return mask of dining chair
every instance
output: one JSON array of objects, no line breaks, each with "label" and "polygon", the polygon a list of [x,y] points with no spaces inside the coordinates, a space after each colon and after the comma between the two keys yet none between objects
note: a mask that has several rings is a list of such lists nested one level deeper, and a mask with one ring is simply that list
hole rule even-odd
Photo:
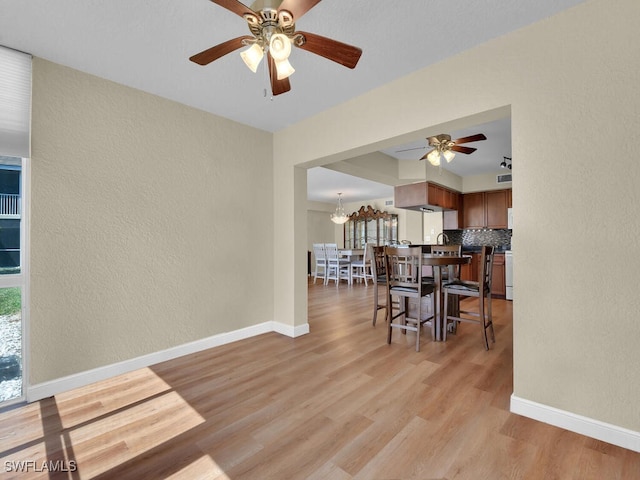
[{"label": "dining chair", "polygon": [[[392,305],[392,297],[396,295],[399,299],[398,313],[394,314],[392,308],[387,308],[388,329],[387,344],[391,343],[393,329],[396,328],[405,331],[416,331],[416,351],[420,350],[420,334],[422,325],[430,320],[431,326],[432,340],[435,340],[435,327],[434,314],[435,310],[434,297],[435,284],[423,282],[422,272],[422,247],[385,247],[384,253],[387,285],[387,306]],[[422,299],[426,296],[430,297],[430,315],[423,315]],[[414,316],[410,318],[409,303],[410,298],[416,300],[416,305],[414,309]],[[393,320],[402,317],[402,323],[393,323]]]},{"label": "dining chair", "polygon": [[325,278],[325,285],[329,283],[329,280],[334,280],[337,286],[341,279],[347,280],[348,284],[352,284],[351,277],[351,273],[350,260],[340,257],[337,245],[338,244],[332,243],[325,244],[325,249],[327,261],[327,274]]},{"label": "dining chair", "polygon": [[313,250],[315,259],[314,278],[314,284],[319,277],[324,281],[326,277],[327,271],[327,263],[325,245],[324,243],[313,243]]},{"label": "dining chair", "polygon": [[[441,255],[460,256],[462,247],[461,245],[435,245],[431,247],[431,254],[437,255]],[[450,265],[449,268],[441,270],[441,277],[442,281],[451,280],[460,278],[460,273],[461,265]],[[454,275],[451,277],[449,276]]]},{"label": "dining chair", "polygon": [[372,263],[371,259],[372,255],[372,249],[373,245],[370,243],[366,243],[363,256],[361,260],[352,261],[350,266],[351,270],[351,279],[359,278],[364,279],[365,285],[368,286],[367,280],[369,279],[373,280]]},{"label": "dining chair", "polygon": [[[377,320],[378,310],[387,309],[387,303],[381,303],[381,298],[387,298],[387,283],[385,261],[384,246],[372,246],[371,263],[374,288],[374,302],[373,319],[372,323],[375,327]],[[391,307],[397,306],[398,302],[393,300]],[[383,291],[381,295],[381,290]]]},{"label": "dining chair", "polygon": [[[452,320],[454,329],[458,322],[464,322],[477,324],[481,326],[485,349],[489,350],[487,330],[489,330],[492,342],[495,343],[495,335],[492,320],[491,292],[494,246],[483,246],[480,257],[478,281],[464,281],[457,279],[443,284],[444,298],[444,317],[443,340],[446,340],[448,322]],[[459,316],[449,315],[449,295],[455,295],[459,297],[477,297],[478,301],[476,310],[459,310]]]}]

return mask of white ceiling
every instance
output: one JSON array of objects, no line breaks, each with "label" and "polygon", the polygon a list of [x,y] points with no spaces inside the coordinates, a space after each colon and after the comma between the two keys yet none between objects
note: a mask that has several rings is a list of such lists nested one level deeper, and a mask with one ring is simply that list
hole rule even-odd
[{"label": "white ceiling", "polygon": [[[294,48],[290,60],[296,71],[290,79],[293,90],[273,98],[264,92],[269,83],[263,67],[255,74],[248,70],[236,51],[204,67],[187,60],[191,55],[232,38],[249,34],[246,24],[242,18],[207,0],[57,0],[0,0],[0,44],[61,64],[222,116],[264,130],[274,132],[393,80],[477,45],[581,3],[586,0],[351,0],[323,0],[296,23],[298,29],[318,34],[360,47],[363,54],[356,68],[351,70],[311,53]],[[479,163],[479,150],[471,156]]]},{"label": "white ceiling", "polygon": [[[457,153],[451,163],[442,167],[462,177],[487,173],[506,173],[512,171],[503,169],[499,166],[504,157],[512,158],[511,149],[511,122],[509,117],[499,120],[478,125],[470,128],[448,132],[440,132],[449,134],[455,139],[464,137],[479,133],[484,133],[488,140],[463,145],[478,149],[470,155]],[[307,187],[309,200],[323,202],[335,202],[339,191],[343,193],[342,197],[345,202],[358,202],[382,198],[393,197],[393,186],[386,185],[362,179],[326,168],[316,167],[308,171],[308,178]],[[402,161],[415,161],[431,150],[425,138],[418,138],[418,140],[382,150],[385,154]]]}]

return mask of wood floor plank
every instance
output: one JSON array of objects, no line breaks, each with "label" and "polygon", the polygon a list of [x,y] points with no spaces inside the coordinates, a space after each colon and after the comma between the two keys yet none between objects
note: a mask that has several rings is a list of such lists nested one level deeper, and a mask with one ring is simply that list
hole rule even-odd
[{"label": "wood floor plank", "polygon": [[321,479],[417,479],[640,479],[640,454],[509,413],[509,404],[513,386],[512,302],[494,300],[495,345],[485,352],[478,327],[463,323],[447,342],[431,342],[429,330],[422,332],[421,351],[415,353],[415,333],[394,333],[391,345],[386,344],[387,328],[383,315],[372,327],[373,286],[309,284],[309,334],[294,339],[271,332],[131,372],[28,405],[0,412],[0,467],[7,462],[60,460],[77,462],[78,470],[50,476],[47,472],[1,476],[5,478],[139,479],[150,478],[242,480]]}]

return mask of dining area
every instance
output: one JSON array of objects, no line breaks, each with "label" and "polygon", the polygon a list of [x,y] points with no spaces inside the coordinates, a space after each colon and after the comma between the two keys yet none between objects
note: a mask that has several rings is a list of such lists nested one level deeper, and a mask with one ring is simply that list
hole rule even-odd
[{"label": "dining area", "polygon": [[494,246],[482,246],[477,278],[472,280],[461,279],[461,267],[470,263],[472,259],[471,255],[463,254],[461,245],[421,245],[399,244],[388,246],[380,246],[367,242],[363,248],[338,248],[336,244],[313,243],[314,267],[310,277],[315,285],[319,279],[325,287],[332,282],[337,287],[353,287],[361,284],[367,292],[371,291],[372,327],[384,318],[387,331],[387,343],[392,344],[394,331],[400,331],[405,338],[408,331],[414,333],[415,349],[419,353],[421,338],[425,329],[433,342],[447,342],[447,337],[456,334],[460,323],[467,323],[479,326],[483,346],[487,351],[495,341],[495,333],[493,324],[491,288]]}]

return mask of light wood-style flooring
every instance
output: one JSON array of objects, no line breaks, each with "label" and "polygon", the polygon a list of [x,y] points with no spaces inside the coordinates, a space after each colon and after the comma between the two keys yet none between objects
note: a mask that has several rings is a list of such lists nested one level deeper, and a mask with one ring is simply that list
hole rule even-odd
[{"label": "light wood-style flooring", "polygon": [[[394,331],[393,344],[387,345],[384,317],[372,327],[372,285],[316,285],[309,286],[309,321],[312,333],[295,339],[272,333],[180,358],[21,407],[0,413],[0,478],[197,479],[265,480],[314,479],[346,480],[351,479],[572,479],[577,480],[640,479],[640,454],[509,413],[509,399],[512,392],[512,317],[510,301],[494,301],[497,343],[486,353],[477,326],[464,324],[444,343],[434,343],[424,331],[420,352],[415,352],[413,334]],[[78,466],[75,471],[53,474],[31,470],[29,474],[5,471],[20,461],[31,461],[42,471],[42,461]]]}]

